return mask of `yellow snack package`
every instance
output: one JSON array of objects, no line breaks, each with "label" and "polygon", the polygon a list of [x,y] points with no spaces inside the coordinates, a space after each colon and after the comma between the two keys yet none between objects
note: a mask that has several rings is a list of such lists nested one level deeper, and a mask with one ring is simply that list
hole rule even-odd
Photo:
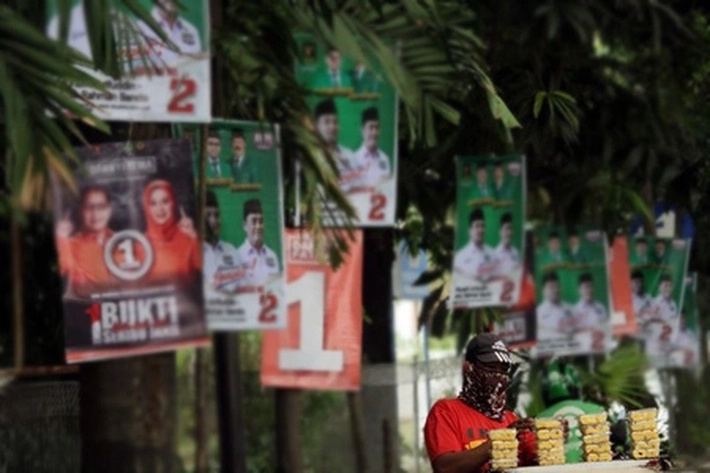
[{"label": "yellow snack package", "polygon": [[513,450],[513,449],[517,450],[518,446],[518,440],[492,440],[492,450]]},{"label": "yellow snack package", "polygon": [[561,429],[562,425],[560,420],[553,418],[541,418],[539,419],[535,419],[535,427],[537,430],[544,429]]},{"label": "yellow snack package", "polygon": [[630,423],[640,422],[641,421],[656,420],[658,415],[658,409],[654,408],[648,408],[650,409],[645,409],[630,411],[628,413],[628,418]]},{"label": "yellow snack package", "polygon": [[491,466],[492,470],[497,471],[501,471],[516,468],[518,464],[517,460],[511,460],[505,459],[507,460],[491,460]]},{"label": "yellow snack package", "polygon": [[651,420],[631,421],[630,420],[629,425],[631,431],[657,430],[657,424],[655,419]]},{"label": "yellow snack package", "polygon": [[499,440],[517,440],[517,433],[516,429],[495,429],[488,432],[488,436],[492,441]]},{"label": "yellow snack package", "polygon": [[607,422],[608,418],[607,413],[601,413],[597,414],[584,414],[579,417],[579,423],[581,426],[590,425],[602,424]]},{"label": "yellow snack package", "polygon": [[602,444],[609,444],[610,439],[608,435],[604,434],[594,434],[596,435],[583,436],[583,445]]},{"label": "yellow snack package", "polygon": [[658,432],[654,430],[650,430],[646,431],[632,431],[630,435],[633,441],[637,442],[655,439],[659,438],[658,437]]},{"label": "yellow snack package", "polygon": [[564,443],[562,439],[557,440],[550,440],[538,441],[537,446],[538,452],[551,450],[559,448],[564,448]]},{"label": "yellow snack package", "polygon": [[610,428],[608,423],[603,423],[601,424],[580,425],[580,429],[583,435],[606,434],[608,435],[610,432]]},{"label": "yellow snack package", "polygon": [[492,448],[491,455],[494,460],[503,459],[513,459],[517,461],[518,457],[518,449],[508,450],[499,450]]}]

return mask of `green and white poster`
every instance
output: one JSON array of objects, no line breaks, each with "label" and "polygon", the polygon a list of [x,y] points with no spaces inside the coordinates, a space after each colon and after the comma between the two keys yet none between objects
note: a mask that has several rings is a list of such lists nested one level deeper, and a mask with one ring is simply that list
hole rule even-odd
[{"label": "green and white poster", "polygon": [[535,271],[536,293],[538,304],[536,310],[538,343],[534,353],[539,357],[563,356],[604,353],[610,349],[611,337],[610,315],[611,307],[607,241],[605,233],[597,228],[581,226],[566,228],[548,225],[538,225],[535,229]]},{"label": "green and white poster", "polygon": [[208,327],[212,330],[225,331],[286,328],[285,271],[283,252],[284,242],[283,203],[281,175],[279,127],[271,124],[239,121],[213,121],[203,141],[200,127],[192,125],[178,126],[177,133],[192,140],[194,148],[195,176],[199,175],[200,143],[205,143],[206,202],[203,214],[205,219],[205,235],[203,246],[204,288]]},{"label": "green and white poster", "polygon": [[[366,227],[393,226],[395,217],[396,201],[398,100],[393,86],[386,81],[381,67],[371,57],[368,63],[376,65],[372,69],[365,64],[345,55],[339,50],[317,42],[313,36],[308,34],[299,34],[295,37],[300,51],[295,71],[298,82],[312,92],[307,100],[314,115],[314,123],[320,135],[328,145],[335,160],[340,177],[340,186],[357,213],[359,226]],[[323,225],[339,227],[345,223],[344,217],[333,203],[327,203],[323,213]]]},{"label": "green and white poster", "polygon": [[641,236],[631,238],[629,255],[633,301],[637,324],[640,328],[639,337],[643,340],[647,355],[654,366],[663,366],[669,363],[669,358],[674,348],[674,341],[680,333],[684,298],[686,287],[685,281],[689,256],[690,240]]},{"label": "green and white poster", "polygon": [[699,312],[697,300],[697,273],[689,273],[685,278],[685,285],[684,300],[680,314],[680,327],[678,333],[673,336],[672,341],[672,346],[667,357],[661,357],[651,358],[652,362],[656,361],[656,367],[661,368],[682,368],[691,369],[696,367],[700,362]]},{"label": "green and white poster", "polygon": [[460,156],[456,160],[457,174],[456,228],[453,264],[453,276],[450,303],[454,309],[496,306],[511,306],[518,303],[524,268],[523,259],[525,243],[524,227],[525,209],[525,157],[520,155],[482,157]]},{"label": "green and white poster", "polygon": [[[82,99],[81,105],[91,104],[92,111],[101,119],[114,121],[173,122],[209,122],[211,118],[210,43],[208,2],[204,0],[192,0],[188,2],[176,0],[134,0],[136,4],[146,8],[172,44],[165,42],[144,22],[133,15],[125,6],[126,2],[106,0],[117,36],[123,47],[119,54],[123,75],[117,79],[106,76],[92,69],[85,70],[104,83],[107,89],[102,91],[86,87],[77,87],[76,91]],[[71,7],[66,43],[90,59],[91,54],[83,0],[68,0]],[[48,21],[46,33],[50,38],[61,39],[57,6],[61,0],[48,0],[47,5]]]}]

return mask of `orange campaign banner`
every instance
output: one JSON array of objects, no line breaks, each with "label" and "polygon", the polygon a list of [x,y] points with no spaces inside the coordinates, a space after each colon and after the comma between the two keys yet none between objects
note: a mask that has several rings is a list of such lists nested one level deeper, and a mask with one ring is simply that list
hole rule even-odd
[{"label": "orange campaign banner", "polygon": [[609,249],[609,270],[611,290],[612,306],[613,307],[611,320],[613,336],[618,337],[626,335],[630,335],[638,333],[638,326],[636,320],[633,302],[630,274],[628,239],[617,235]]},{"label": "orange campaign banner", "polygon": [[286,329],[264,331],[262,351],[261,381],[263,386],[318,390],[358,390],[360,386],[362,333],[362,280],[363,236],[361,231],[355,231],[355,241],[349,241],[349,248],[342,264],[335,271],[319,258],[314,240],[306,231],[290,229],[286,233],[287,284],[286,289],[288,319]]}]

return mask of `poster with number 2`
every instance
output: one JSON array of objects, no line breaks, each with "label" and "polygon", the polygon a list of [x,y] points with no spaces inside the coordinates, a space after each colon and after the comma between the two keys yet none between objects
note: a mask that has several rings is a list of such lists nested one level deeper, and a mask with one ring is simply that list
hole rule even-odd
[{"label": "poster with number 2", "polygon": [[355,241],[349,241],[349,253],[337,270],[333,270],[327,263],[323,263],[316,253],[313,239],[307,232],[298,230],[287,230],[286,239],[288,323],[287,329],[264,332],[262,349],[261,381],[264,386],[319,390],[358,390],[360,385],[362,330],[362,308],[361,301],[363,244],[362,231],[355,232]]}]

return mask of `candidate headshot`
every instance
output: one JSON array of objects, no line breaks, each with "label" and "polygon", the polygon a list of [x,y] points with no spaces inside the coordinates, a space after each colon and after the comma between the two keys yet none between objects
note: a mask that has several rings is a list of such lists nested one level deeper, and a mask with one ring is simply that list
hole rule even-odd
[{"label": "candidate headshot", "polygon": [[391,176],[391,169],[389,157],[379,148],[380,128],[380,119],[378,109],[373,106],[364,110],[361,117],[361,128],[362,144],[355,154],[355,160],[360,169],[362,185],[370,187],[375,186],[382,180]]},{"label": "candidate headshot", "polygon": [[592,303],[594,296],[594,288],[592,275],[589,273],[583,273],[578,279],[578,285],[580,300],[586,303]]},{"label": "candidate headshot", "polygon": [[556,272],[547,272],[543,277],[543,296],[546,301],[556,304],[561,301],[561,296],[560,283],[559,278]]},{"label": "candidate headshot", "polygon": [[468,235],[471,242],[478,247],[482,246],[484,242],[485,232],[485,220],[483,210],[479,208],[472,210],[469,216],[469,220]]},{"label": "candidate headshot", "polygon": [[245,202],[243,208],[243,227],[246,237],[244,242],[238,249],[240,262],[244,265],[245,272],[244,285],[251,286],[257,286],[263,284],[271,277],[280,273],[279,262],[275,252],[266,246],[264,239],[264,216],[261,201],[257,199],[250,199]]},{"label": "candidate headshot", "polygon": [[638,270],[632,272],[631,277],[631,282],[632,294],[640,296],[644,295],[645,291],[645,284],[644,277],[642,272]]},{"label": "candidate headshot", "polygon": [[673,284],[670,274],[663,274],[661,277],[659,287],[659,296],[666,300],[670,300],[672,296]]},{"label": "candidate headshot", "polygon": [[228,166],[220,157],[220,155],[222,148],[220,135],[217,129],[209,129],[206,140],[206,149],[207,159],[206,176],[208,179],[223,178],[227,178],[231,176],[231,171]]},{"label": "candidate headshot", "polygon": [[231,162],[232,176],[236,184],[256,184],[259,182],[258,177],[258,169],[257,164],[253,158],[247,153],[247,142],[244,130],[237,128],[232,131],[232,138],[231,142],[232,154]]}]

